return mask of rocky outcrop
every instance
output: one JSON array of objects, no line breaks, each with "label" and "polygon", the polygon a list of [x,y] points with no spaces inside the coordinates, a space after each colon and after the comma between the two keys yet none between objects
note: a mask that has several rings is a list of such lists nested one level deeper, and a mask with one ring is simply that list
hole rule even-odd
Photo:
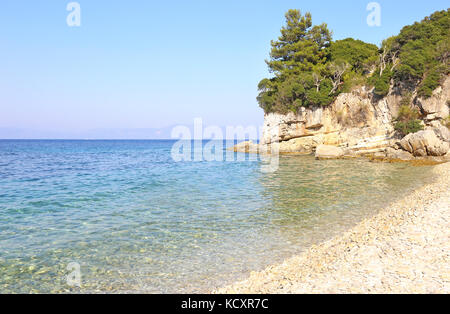
[{"label": "rocky outcrop", "polygon": [[[403,145],[399,143],[400,138],[394,129],[394,120],[398,114],[402,98],[400,91],[392,87],[388,96],[380,99],[375,96],[372,91],[363,86],[349,93],[340,94],[333,103],[326,107],[303,108],[297,113],[290,112],[286,114],[270,113],[265,115],[262,140],[261,138],[260,151],[270,151],[271,145],[277,145],[279,153],[296,153],[305,154],[314,153],[320,145],[325,145],[338,147],[345,151],[345,155],[356,156],[378,155],[392,156],[396,159],[407,159],[426,156],[444,156],[448,151],[448,144],[450,137],[448,129],[441,124],[449,116],[450,76],[434,91],[432,97],[426,99],[415,97],[413,102],[421,114],[425,132],[417,135],[412,135],[403,141]],[[393,148],[387,152],[388,147]],[[249,147],[244,147],[247,152]]]},{"label": "rocky outcrop", "polygon": [[343,157],[345,153],[343,149],[339,147],[327,145],[321,145],[317,147],[315,154],[316,159],[335,159]]},{"label": "rocky outcrop", "polygon": [[394,134],[394,129],[392,124],[393,112],[398,111],[400,99],[394,95],[380,100],[374,100],[370,91],[363,87],[350,93],[340,94],[334,102],[328,107],[302,108],[298,114],[290,113],[286,114],[270,113],[265,115],[262,145],[280,142],[280,152],[284,152],[285,146],[289,150],[308,151],[312,152],[321,144],[338,146],[358,150],[371,149],[388,145]]},{"label": "rocky outcrop", "polygon": [[368,96],[369,92],[362,88],[356,91],[339,95],[335,102],[327,107],[307,108],[302,108],[298,114],[290,113],[286,114],[270,113],[265,116],[265,122],[263,132],[262,145],[268,145],[280,142],[280,152],[312,152],[321,144],[337,146],[359,150],[374,148],[387,145],[392,138],[394,130],[391,123],[392,117],[388,102],[384,99],[374,103]]},{"label": "rocky outcrop", "polygon": [[400,145],[402,149],[410,153],[415,157],[436,156],[442,156],[446,155],[449,150],[449,143],[438,138],[437,134],[432,130],[426,130],[411,134],[408,135],[400,141]]}]

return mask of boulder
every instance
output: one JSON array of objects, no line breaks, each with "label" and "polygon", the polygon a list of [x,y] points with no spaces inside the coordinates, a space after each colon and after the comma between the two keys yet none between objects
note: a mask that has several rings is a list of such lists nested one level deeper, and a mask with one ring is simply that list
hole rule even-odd
[{"label": "boulder", "polygon": [[433,130],[436,134],[439,139],[443,141],[450,142],[450,130],[446,127],[442,125],[437,125],[437,126],[433,128]]},{"label": "boulder", "polygon": [[339,147],[327,145],[319,145],[316,150],[315,157],[318,159],[335,159],[343,157],[345,153],[343,149]]},{"label": "boulder", "polygon": [[403,150],[407,151],[416,157],[435,156],[442,156],[446,155],[449,149],[449,143],[444,141],[440,140],[436,134],[433,130],[426,130],[422,131],[408,135],[400,141],[400,145]]},{"label": "boulder", "polygon": [[304,138],[299,138],[293,139],[279,143],[279,152],[282,153],[293,153],[308,154],[312,153],[313,149],[319,145],[315,142],[313,137],[302,137]]}]

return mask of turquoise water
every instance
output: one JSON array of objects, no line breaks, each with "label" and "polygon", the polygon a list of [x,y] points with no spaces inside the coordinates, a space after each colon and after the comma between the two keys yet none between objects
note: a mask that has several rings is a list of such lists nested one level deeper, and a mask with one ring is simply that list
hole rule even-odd
[{"label": "turquoise water", "polygon": [[[431,167],[411,167],[404,164],[371,163],[364,160],[315,161],[311,156],[297,157],[281,157],[279,171],[267,174],[260,171],[261,161],[253,160],[218,162],[173,162],[170,153],[174,141],[0,141],[0,293],[31,292],[163,292],[205,292],[246,276],[250,271],[257,270],[300,252],[312,244],[325,240],[349,228],[362,219],[373,214],[384,205],[431,178]],[[66,281],[68,263],[79,263],[81,275],[81,287],[70,287]]]}]

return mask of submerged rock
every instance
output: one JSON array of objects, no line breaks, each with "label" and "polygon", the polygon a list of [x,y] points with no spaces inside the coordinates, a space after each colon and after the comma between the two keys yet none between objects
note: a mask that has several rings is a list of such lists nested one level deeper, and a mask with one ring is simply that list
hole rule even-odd
[{"label": "submerged rock", "polygon": [[388,159],[397,160],[413,160],[415,157],[410,153],[406,151],[401,149],[397,149],[390,147],[386,149],[386,156]]}]

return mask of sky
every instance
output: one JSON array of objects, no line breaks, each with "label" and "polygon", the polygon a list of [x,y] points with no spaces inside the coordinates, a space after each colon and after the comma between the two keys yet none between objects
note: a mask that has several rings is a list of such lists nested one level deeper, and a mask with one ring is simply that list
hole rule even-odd
[{"label": "sky", "polygon": [[98,129],[101,137],[113,136],[115,130],[166,128],[175,125],[190,125],[196,117],[203,118],[204,125],[226,126],[230,125],[259,126],[263,121],[263,113],[256,101],[258,81],[269,75],[264,60],[268,58],[271,40],[277,38],[284,21],[284,14],[288,9],[295,8],[312,14],[314,24],[327,23],[335,40],[351,37],[379,45],[383,39],[398,33],[404,26],[420,20],[437,10],[448,9],[448,0],[413,1],[397,0],[378,1],[381,7],[381,26],[368,26],[367,21],[369,1],[353,0],[330,1],[250,0],[204,0],[160,1],[78,0],[81,10],[79,27],[69,27],[66,20],[70,13],[65,7],[72,1],[60,0],[33,1],[17,0],[2,0],[0,6],[0,138],[14,137],[20,131],[23,137],[51,136],[57,138],[72,137],[87,131],[94,137]]}]

